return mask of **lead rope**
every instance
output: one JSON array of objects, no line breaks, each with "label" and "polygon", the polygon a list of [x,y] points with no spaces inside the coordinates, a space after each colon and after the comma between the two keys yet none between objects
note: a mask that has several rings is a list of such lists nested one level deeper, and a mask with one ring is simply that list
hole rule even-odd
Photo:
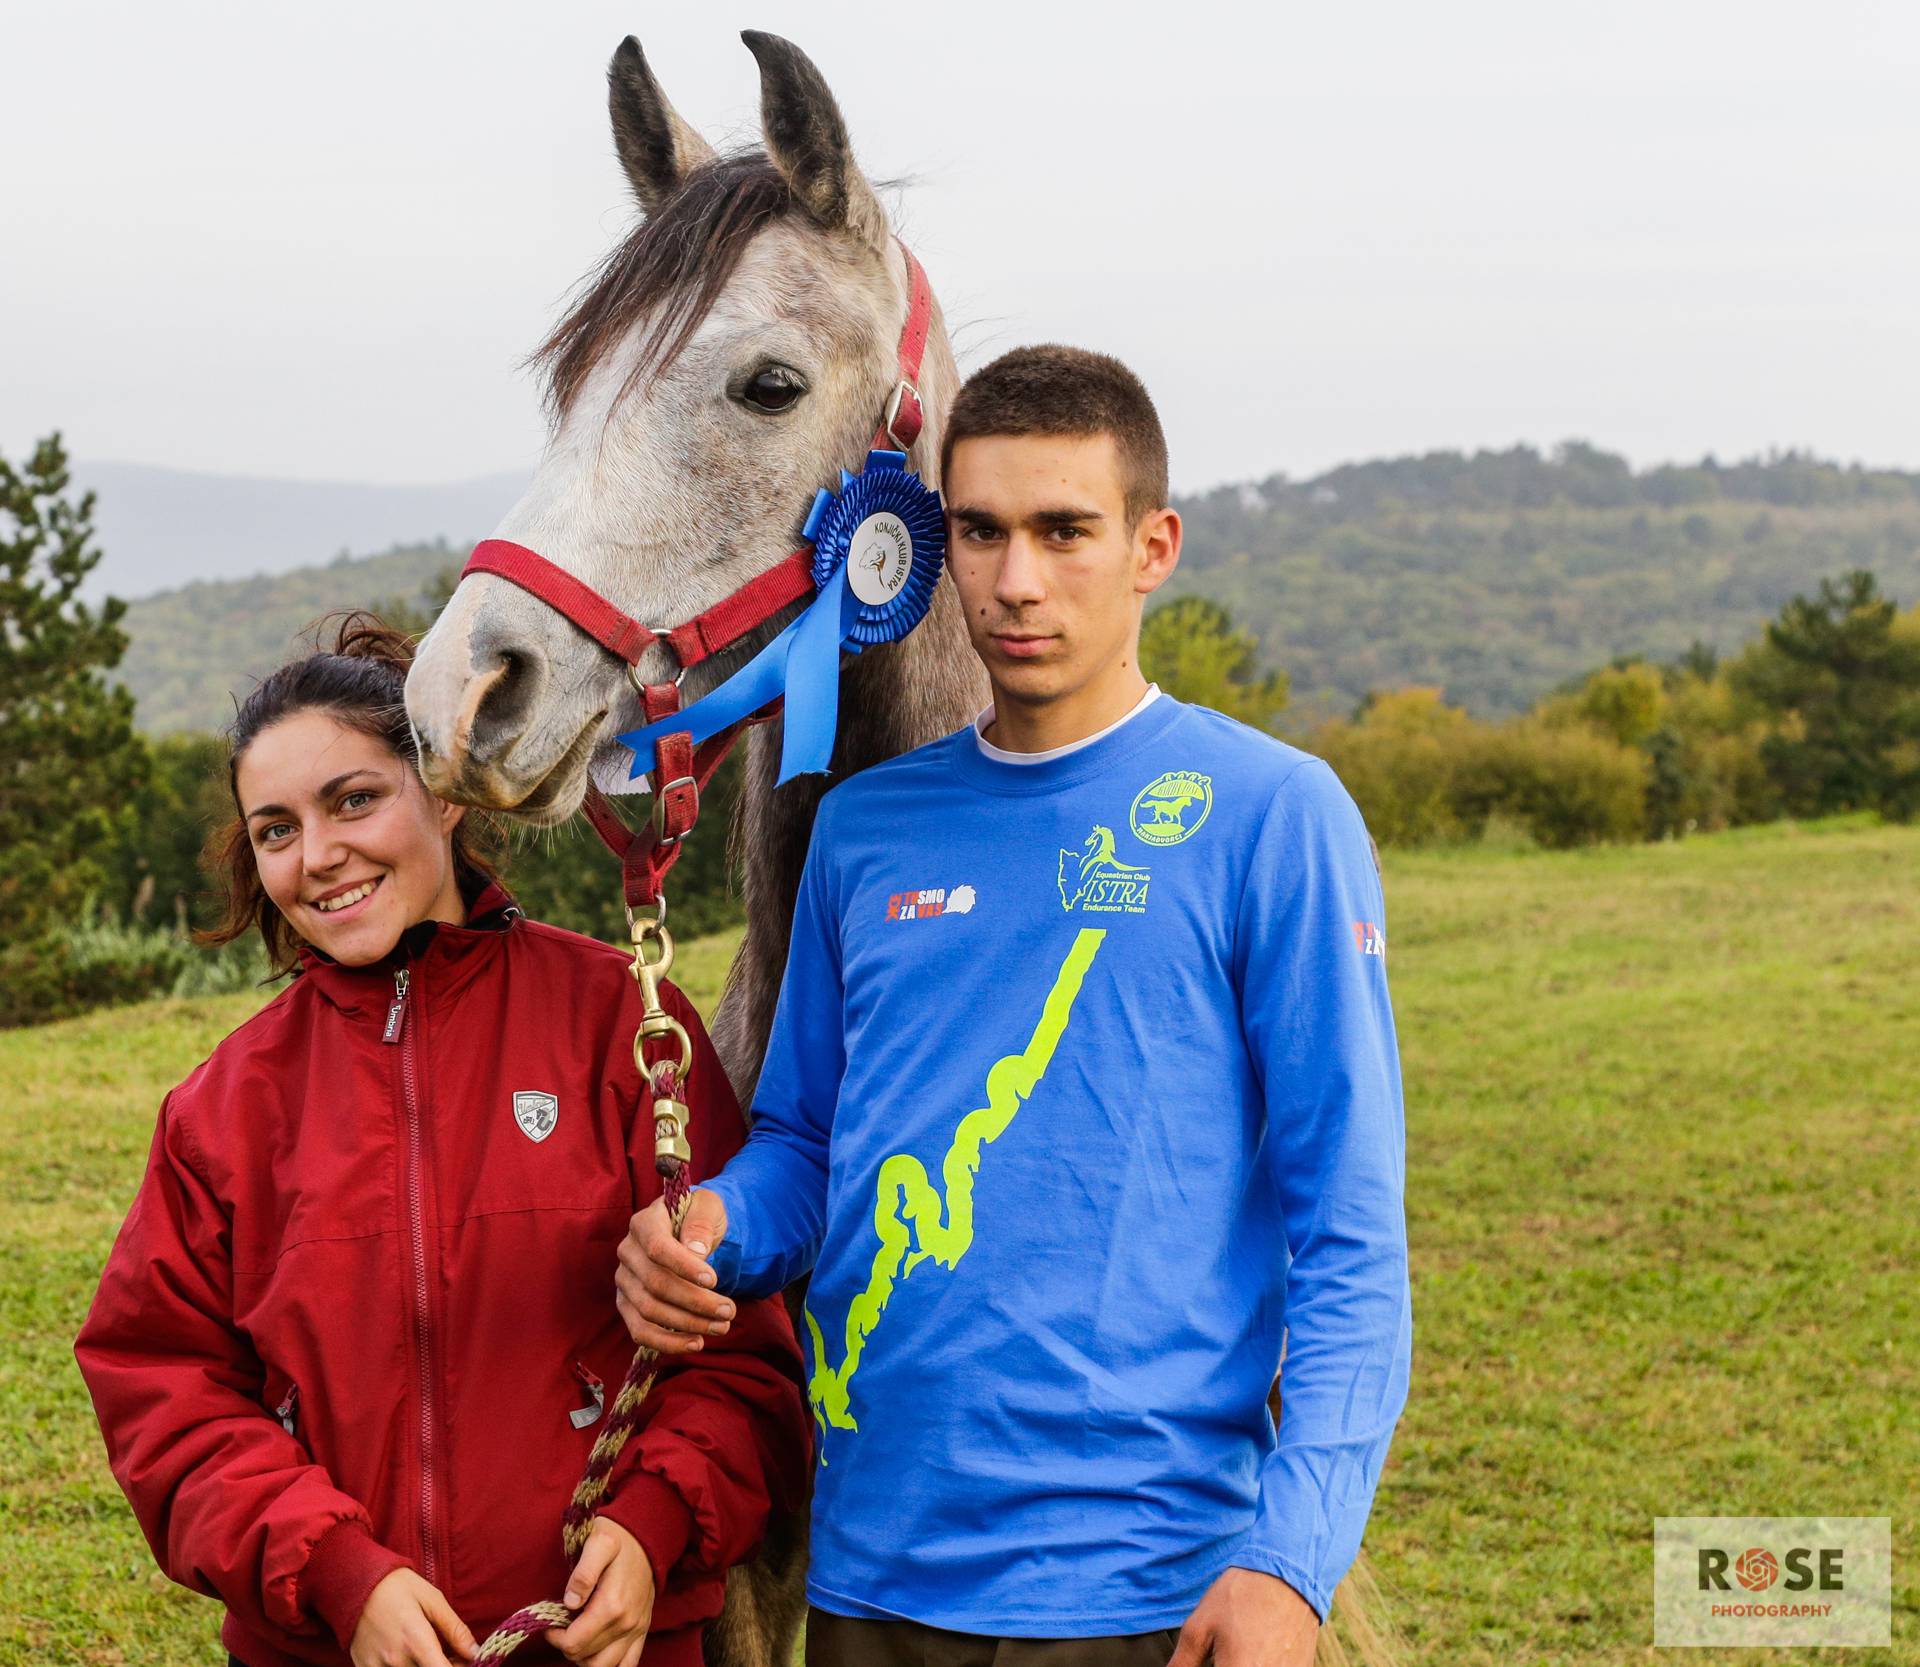
[{"label": "lead rope", "polygon": [[[661,1007],[658,988],[673,962],[673,942],[664,925],[664,896],[655,915],[637,917],[630,906],[627,912],[633,946],[632,973],[642,992],[643,1013],[632,1047],[636,1068],[653,1093],[656,1169],[663,1179],[663,1194],[676,1234],[682,1226],[690,1195],[690,1148],[686,1133],[689,1111],[683,1093],[693,1060],[693,1043],[684,1025]],[[640,1410],[657,1377],[658,1352],[644,1345],[638,1349],[609,1411],[563,1518],[561,1536],[568,1562],[577,1560],[589,1536],[595,1507],[603,1498],[616,1460],[638,1423]],[[550,1627],[566,1627],[577,1614],[558,1601],[534,1603],[515,1612],[479,1645],[474,1661],[491,1662],[505,1658],[529,1637]],[[680,1056],[650,1065],[643,1054],[647,1043],[656,1041],[677,1042]]]}]

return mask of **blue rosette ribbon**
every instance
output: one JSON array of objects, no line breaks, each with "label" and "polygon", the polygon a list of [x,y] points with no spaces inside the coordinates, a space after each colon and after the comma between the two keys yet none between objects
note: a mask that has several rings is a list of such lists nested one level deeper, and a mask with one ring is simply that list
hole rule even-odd
[{"label": "blue rosette ribbon", "polygon": [[646,773],[656,739],[688,731],[696,745],[784,695],[784,731],[779,781],[828,770],[837,728],[840,654],[904,638],[926,615],[943,562],[946,532],[940,497],[907,468],[903,452],[874,449],[857,476],[842,471],[839,491],[820,489],[801,532],[811,545],[816,595],[800,615],[734,674],[682,712],[616,737],[635,753],[630,778]]}]

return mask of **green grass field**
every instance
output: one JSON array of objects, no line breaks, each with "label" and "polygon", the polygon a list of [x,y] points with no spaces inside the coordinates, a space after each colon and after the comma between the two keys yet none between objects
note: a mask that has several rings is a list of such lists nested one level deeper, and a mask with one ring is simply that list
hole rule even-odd
[{"label": "green grass field", "polygon": [[[1650,1528],[1657,1514],[1891,1515],[1895,1550],[1895,1648],[1874,1658],[1920,1663],[1920,1591],[1909,1555],[1920,1497],[1920,1333],[1914,1291],[1920,1205],[1920,832],[1847,821],[1746,830],[1669,845],[1560,854],[1488,849],[1388,855],[1389,961],[1406,1075],[1416,1338],[1413,1392],[1380,1490],[1367,1544],[1415,1664],[1622,1662],[1652,1659]],[[0,1667],[52,1662],[163,1667],[216,1661],[217,1608],[160,1578],[107,1470],[70,1347],[105,1252],[139,1175],[159,1099],[253,1004],[244,998],[152,1004],[0,1037],[0,1304]],[[709,941],[682,959],[689,992],[711,1003],[727,946]],[[1737,1662],[1754,1652],[1693,1652],[1685,1659]]]}]

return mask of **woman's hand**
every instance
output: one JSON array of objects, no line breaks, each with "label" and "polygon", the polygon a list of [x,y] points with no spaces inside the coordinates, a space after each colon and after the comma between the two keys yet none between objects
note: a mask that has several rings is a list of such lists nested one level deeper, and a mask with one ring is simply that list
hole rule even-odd
[{"label": "woman's hand", "polygon": [[578,1667],[636,1667],[648,1633],[656,1592],[653,1572],[646,1554],[628,1530],[605,1517],[595,1517],[588,1538],[568,1582],[564,1600],[569,1608],[586,1605],[565,1628],[547,1628],[544,1637]]},{"label": "woman's hand", "polygon": [[702,1188],[693,1192],[680,1234],[676,1237],[665,1203],[658,1200],[631,1218],[629,1230],[619,1247],[615,1304],[634,1341],[663,1354],[681,1354],[701,1349],[703,1336],[726,1334],[736,1307],[712,1288],[716,1278],[706,1259],[727,1233],[725,1206],[717,1195]]},{"label": "woman's hand", "polygon": [[354,1667],[452,1667],[441,1647],[442,1639],[461,1660],[471,1659],[478,1648],[469,1628],[458,1618],[441,1592],[410,1568],[397,1568],[375,1585],[359,1618],[349,1648]]}]

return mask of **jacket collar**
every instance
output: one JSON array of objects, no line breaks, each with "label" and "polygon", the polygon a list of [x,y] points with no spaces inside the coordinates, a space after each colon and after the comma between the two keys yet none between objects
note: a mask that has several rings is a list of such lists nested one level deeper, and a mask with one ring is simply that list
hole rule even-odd
[{"label": "jacket collar", "polygon": [[395,975],[403,966],[413,972],[420,999],[435,1007],[466,984],[492,960],[523,911],[500,882],[491,881],[470,901],[465,921],[459,925],[430,920],[409,927],[389,954],[380,961],[359,966],[344,966],[308,944],[300,948],[295,977],[344,1013],[383,1015],[394,994]]}]

